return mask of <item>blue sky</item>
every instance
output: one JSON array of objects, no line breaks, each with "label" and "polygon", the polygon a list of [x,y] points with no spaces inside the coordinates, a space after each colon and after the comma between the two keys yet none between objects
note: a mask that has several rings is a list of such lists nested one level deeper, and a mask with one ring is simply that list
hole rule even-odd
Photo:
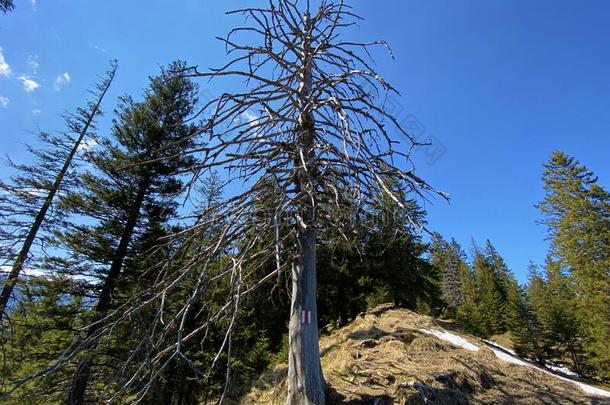
[{"label": "blue sky", "polygon": [[[392,47],[397,61],[380,55],[377,67],[403,95],[394,101],[400,105],[403,117],[416,121],[422,129],[421,139],[433,139],[437,146],[416,156],[419,174],[453,197],[450,205],[438,200],[428,208],[430,228],[457,239],[468,249],[472,238],[482,243],[489,237],[522,281],[530,258],[542,264],[547,247],[534,204],[542,198],[541,166],[555,148],[562,149],[590,167],[608,189],[610,182],[610,51],[610,1],[454,1],[353,1],[357,11],[366,19],[352,35],[362,39],[386,39]],[[59,114],[82,104],[86,90],[106,68],[108,59],[119,59],[119,74],[104,110],[111,111],[117,95],[127,93],[138,96],[146,84],[147,76],[157,73],[159,66],[180,58],[203,67],[219,66],[225,59],[223,46],[215,39],[241,20],[225,16],[224,11],[258,1],[155,0],[149,1],[16,0],[16,11],[0,18],[0,153],[18,160],[27,159],[22,143],[36,141],[33,133],[39,128],[51,131],[63,128]]]}]

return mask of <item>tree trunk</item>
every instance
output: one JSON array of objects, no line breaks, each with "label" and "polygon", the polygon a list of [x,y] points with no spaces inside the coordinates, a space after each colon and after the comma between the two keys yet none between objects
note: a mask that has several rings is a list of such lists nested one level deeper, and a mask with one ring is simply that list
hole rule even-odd
[{"label": "tree trunk", "polygon": [[[108,274],[104,282],[96,308],[96,314],[94,323],[102,319],[110,308],[112,293],[115,287],[119,277],[138,220],[140,211],[150,183],[150,176],[145,176],[139,184],[136,199],[128,215],[128,218],[115,254]],[[84,403],[87,386],[90,379],[92,363],[93,361],[91,355],[87,355],[80,361],[71,381],[70,389],[66,403],[68,405],[81,405]],[[90,338],[95,335],[101,326],[100,322],[89,329],[87,337]],[[91,346],[92,350],[98,346],[96,340]]]},{"label": "tree trunk", "polygon": [[308,10],[304,15],[302,36],[303,48],[299,95],[297,102],[300,111],[299,124],[297,128],[298,140],[297,149],[303,154],[297,153],[294,160],[295,167],[302,167],[295,175],[297,194],[301,194],[299,216],[302,222],[297,221],[297,261],[292,268],[292,296],[289,335],[288,393],[285,405],[324,405],[326,388],[321,367],[318,334],[316,280],[316,202],[315,193],[317,170],[314,163],[309,167],[300,159],[303,155],[305,162],[311,162],[315,156],[315,123],[308,100],[312,92],[311,39],[311,20]]},{"label": "tree trunk", "polygon": [[11,271],[5,283],[0,296],[0,322],[5,315],[7,306],[13,291],[38,232],[69,168],[84,138],[98,113],[102,102],[114,78],[117,66],[109,73],[107,81],[102,85],[103,87],[95,104],[85,119],[85,122],[75,142],[60,171],[57,175],[51,188],[42,206],[38,212],[14,263]]},{"label": "tree trunk", "polygon": [[289,334],[288,397],[285,405],[325,405],[325,384],[322,373],[320,358],[318,334],[316,290],[316,239],[315,230],[310,227],[306,229],[300,229],[298,237],[299,262],[293,266],[292,277],[292,298]]}]

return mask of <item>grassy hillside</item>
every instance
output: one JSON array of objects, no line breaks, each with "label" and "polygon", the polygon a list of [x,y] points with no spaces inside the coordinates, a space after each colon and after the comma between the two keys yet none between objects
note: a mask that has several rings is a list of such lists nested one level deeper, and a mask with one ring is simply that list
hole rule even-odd
[{"label": "grassy hillside", "polygon": [[[348,326],[336,331],[321,340],[322,362],[326,378],[331,387],[330,404],[469,404],[610,404],[610,398],[603,392],[598,392],[599,397],[588,394],[578,385],[512,357],[474,337],[456,331],[452,324],[406,310],[380,307],[360,316]],[[242,405],[265,404],[284,404],[286,365],[280,365],[274,370],[265,374],[242,400]],[[590,391],[596,388],[584,387]]]}]

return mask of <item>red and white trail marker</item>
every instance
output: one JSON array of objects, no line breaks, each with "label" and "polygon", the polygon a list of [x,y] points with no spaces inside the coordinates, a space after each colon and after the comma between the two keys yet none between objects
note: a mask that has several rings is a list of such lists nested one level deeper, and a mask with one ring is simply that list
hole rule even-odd
[{"label": "red and white trail marker", "polygon": [[302,323],[305,324],[310,324],[311,322],[311,311],[302,311]]}]

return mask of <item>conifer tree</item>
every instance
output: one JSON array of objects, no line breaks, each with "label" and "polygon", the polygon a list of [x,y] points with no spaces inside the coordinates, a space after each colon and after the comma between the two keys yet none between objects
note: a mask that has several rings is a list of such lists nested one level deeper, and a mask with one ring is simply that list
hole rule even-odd
[{"label": "conifer tree", "polygon": [[465,255],[459,243],[454,238],[449,242],[445,241],[440,234],[434,234],[430,248],[430,261],[432,265],[440,270],[442,298],[452,316],[456,316],[457,310],[465,301],[464,293],[461,278],[463,273],[467,267],[465,260]]},{"label": "conifer tree", "polygon": [[482,336],[486,335],[484,323],[479,305],[480,297],[476,274],[470,266],[465,263],[460,268],[460,278],[463,302],[458,308],[456,316],[456,320],[467,329],[473,333]]},{"label": "conifer tree", "polygon": [[477,295],[477,306],[481,321],[481,331],[484,336],[490,336],[497,333],[502,332],[501,326],[504,315],[504,302],[498,286],[490,263],[485,256],[482,251],[475,247],[473,262],[473,266]]},{"label": "conifer tree", "polygon": [[544,270],[544,276],[539,273],[534,265],[529,267],[529,281],[528,296],[535,318],[535,325],[541,329],[538,338],[539,359],[563,364],[570,363],[573,370],[579,374],[583,373],[582,346],[582,338],[574,300],[574,293],[569,285],[568,277],[562,273],[560,265],[548,257]]},{"label": "conifer tree", "polygon": [[[546,265],[546,299],[540,316],[546,331],[549,335],[547,339],[551,341],[559,353],[565,353],[571,362],[573,370],[580,375],[584,374],[583,363],[583,342],[582,329],[576,305],[576,295],[569,278],[563,272],[559,263],[548,258]],[[564,361],[559,356],[555,355],[555,360]]]},{"label": "conifer tree", "polygon": [[[89,160],[97,170],[85,173],[82,177],[83,188],[64,199],[63,203],[77,214],[97,219],[95,224],[76,224],[70,232],[63,236],[63,241],[73,255],[69,270],[71,274],[84,271],[86,276],[100,279],[93,320],[87,330],[90,348],[94,349],[102,328],[100,322],[113,306],[113,298],[121,280],[124,267],[134,250],[155,227],[167,222],[175,214],[176,206],[175,198],[182,190],[182,182],[177,176],[180,171],[191,166],[194,161],[192,157],[179,154],[182,150],[189,147],[196,130],[195,125],[186,121],[191,115],[197,100],[196,96],[197,86],[187,78],[176,76],[173,72],[184,68],[184,62],[175,62],[162,70],[160,75],[151,79],[142,102],[136,102],[129,96],[122,97],[113,125],[113,139],[104,139],[100,142],[101,148],[89,154]],[[85,400],[86,388],[90,378],[93,359],[92,354],[84,354],[73,377],[67,403],[72,404],[82,404]]]},{"label": "conifer tree", "polygon": [[[3,329],[2,365],[0,392],[4,393],[11,388],[13,382],[27,377],[42,370],[48,370],[55,363],[57,358],[71,342],[75,333],[83,324],[83,288],[77,280],[62,276],[52,277],[27,277],[19,300],[11,313],[9,327]],[[66,382],[70,375],[70,370],[66,368],[50,374],[41,382],[30,381],[5,401],[9,404],[40,403],[61,403],[65,397]]]},{"label": "conifer tree", "polygon": [[[515,282],[510,285],[508,292],[508,315],[507,320],[512,339],[513,345],[516,352],[520,357],[529,358],[541,365],[544,365],[549,353],[544,344],[546,342],[542,327],[531,303],[526,289],[523,288]],[[530,284],[539,282],[534,279],[538,278],[536,266],[531,262],[528,269]]]},{"label": "conifer tree", "polygon": [[488,238],[484,252],[486,261],[491,270],[496,287],[501,299],[501,316],[498,322],[499,330],[496,332],[504,332],[508,330],[508,317],[509,311],[506,310],[508,305],[509,297],[509,291],[514,288],[514,287],[517,282],[512,272],[511,272],[503,258]]},{"label": "conifer tree", "polygon": [[93,98],[84,108],[79,108],[75,114],[65,116],[67,131],[59,136],[52,136],[47,133],[41,133],[39,137],[42,143],[47,145],[48,149],[28,149],[36,157],[37,163],[32,166],[10,164],[19,173],[12,178],[10,183],[0,182],[0,208],[2,223],[0,234],[3,238],[0,254],[4,260],[10,260],[11,269],[0,294],[0,322],[4,316],[8,303],[40,230],[43,226],[56,197],[64,183],[71,180],[66,178],[86,137],[93,136],[96,117],[101,114],[101,104],[115,77],[117,65],[115,60],[103,79],[91,93]]},{"label": "conifer tree", "polygon": [[500,294],[504,300],[506,299],[513,276],[504,260],[495,247],[494,247],[489,239],[486,240],[486,245],[483,252],[486,260],[490,268]]},{"label": "conifer tree", "polygon": [[548,296],[546,280],[535,265],[530,265],[528,269],[528,279],[527,298],[534,314],[537,322],[540,326],[541,330],[539,340],[542,353],[541,357],[548,361],[553,355],[553,350],[554,342],[548,330],[546,321],[548,312],[547,305],[547,296]]},{"label": "conifer tree", "polygon": [[[422,257],[427,248],[418,234],[420,228],[426,224],[425,213],[414,200],[409,200],[405,191],[397,184],[389,184],[388,188],[393,189],[394,194],[401,204],[395,202],[392,198],[385,196],[372,209],[370,213],[369,228],[364,247],[369,277],[376,282],[372,289],[385,290],[386,299],[382,299],[377,303],[391,302],[398,306],[414,309],[419,305],[426,307],[438,306],[433,297],[438,296],[436,278],[433,273],[433,269]],[[379,195],[384,195],[380,189]]]},{"label": "conifer tree", "polygon": [[[340,236],[347,230],[333,218],[334,208],[345,209],[344,196],[349,195],[358,209],[366,210],[378,202],[382,193],[406,211],[405,205],[388,185],[388,179],[399,184],[412,198],[440,194],[415,174],[411,152],[419,143],[383,105],[384,95],[395,91],[366,57],[373,46],[388,47],[383,41],[361,42],[344,41],[339,33],[360,19],[343,0],[318,2],[314,8],[307,1],[273,0],[264,6],[241,9],[233,13],[248,17],[249,26],[233,29],[224,41],[233,59],[218,69],[202,72],[195,67],[176,70],[190,77],[244,80],[240,88],[224,93],[201,108],[211,112],[198,132],[197,143],[189,150],[164,156],[147,156],[148,161],[160,162],[171,157],[202,155],[202,162],[193,168],[194,182],[212,170],[220,170],[232,192],[219,205],[223,223],[215,241],[200,250],[191,262],[179,263],[203,229],[209,229],[206,212],[198,212],[191,228],[177,233],[168,244],[180,244],[167,261],[159,263],[157,282],[145,292],[133,296],[119,309],[108,311],[116,279],[120,281],[121,271],[135,231],[143,186],[142,177],[123,181],[132,171],[115,173],[103,157],[92,161],[107,175],[101,179],[92,175],[83,178],[88,193],[72,202],[85,214],[98,219],[99,226],[76,226],[71,249],[89,262],[81,262],[101,277],[98,307],[84,344],[92,349],[103,335],[111,334],[118,325],[144,313],[156,314],[135,352],[132,364],[145,358],[132,375],[122,374],[124,384],[115,395],[121,395],[137,386],[136,400],[144,399],[168,364],[178,361],[192,364],[184,350],[188,341],[206,340],[212,323],[227,327],[212,364],[226,364],[226,382],[231,382],[231,359],[239,323],[239,305],[258,288],[279,276],[291,282],[287,404],[325,404],[325,385],[319,357],[316,264],[318,246],[331,228]],[[226,301],[204,313],[209,317],[191,330],[185,323],[212,281],[224,287]],[[71,400],[81,404],[92,363],[86,353],[75,376]],[[194,271],[194,284],[180,306],[166,306],[166,298]],[[271,215],[260,215],[259,200],[271,181],[277,197],[272,200]],[[114,198],[114,222],[105,213],[107,201],[94,205],[88,197],[100,194]],[[101,193],[93,192],[117,181],[137,187]],[[218,255],[230,252],[219,270]],[[167,262],[182,264],[176,271],[165,271],[174,265]],[[144,176],[147,165],[136,165]],[[288,232],[279,232],[283,220]],[[275,266],[269,270],[269,259],[275,259]],[[218,400],[224,401],[226,389]],[[109,148],[111,156],[117,148]]]},{"label": "conifer tree", "polygon": [[[542,223],[546,225],[551,243],[551,254],[553,261],[569,279],[570,288],[574,289],[576,307],[586,335],[586,348],[589,353],[588,363],[595,369],[598,375],[604,378],[610,378],[610,302],[610,213],[610,194],[599,185],[595,175],[573,158],[560,151],[555,151],[546,165],[543,176],[545,197],[538,207],[543,217]],[[551,274],[559,274],[558,270]]]}]

